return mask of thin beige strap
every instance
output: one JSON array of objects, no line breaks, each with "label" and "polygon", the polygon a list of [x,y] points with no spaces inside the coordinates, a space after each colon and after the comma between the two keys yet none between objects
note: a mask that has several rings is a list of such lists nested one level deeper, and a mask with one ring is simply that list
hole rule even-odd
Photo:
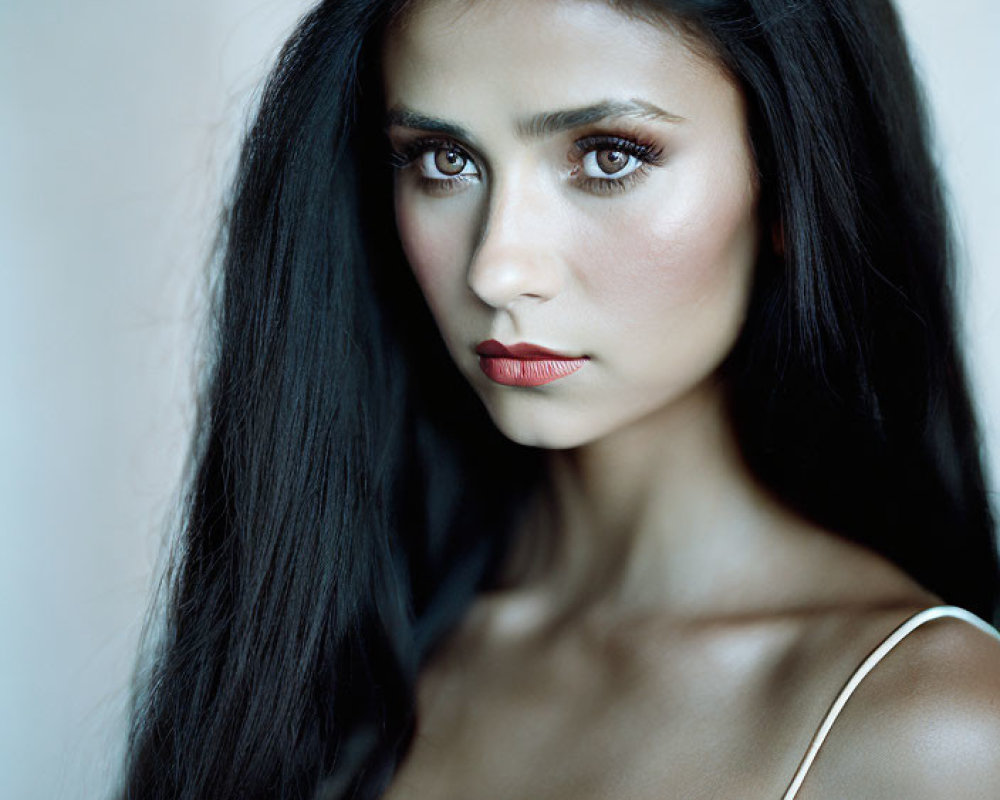
[{"label": "thin beige strap", "polygon": [[856,670],[834,701],[817,731],[788,788],[782,796],[782,800],[794,800],[831,729],[847,702],[864,679],[897,645],[911,633],[925,623],[944,617],[958,618],[995,637],[1000,638],[1000,634],[985,622],[964,609],[951,606],[940,606],[927,609],[916,614],[904,622],[881,643]]}]

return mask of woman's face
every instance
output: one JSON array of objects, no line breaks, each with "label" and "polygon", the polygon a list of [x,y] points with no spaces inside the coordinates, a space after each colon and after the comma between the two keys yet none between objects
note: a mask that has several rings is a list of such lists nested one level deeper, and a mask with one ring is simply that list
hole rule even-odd
[{"label": "woman's face", "polygon": [[453,359],[479,395],[500,430],[519,443],[552,448],[577,447],[670,408],[714,385],[711,377],[732,346],[743,321],[758,244],[757,190],[742,94],[716,62],[691,50],[679,34],[589,0],[422,0],[384,42],[384,68],[390,137],[398,164],[395,195],[397,222],[403,248]]}]

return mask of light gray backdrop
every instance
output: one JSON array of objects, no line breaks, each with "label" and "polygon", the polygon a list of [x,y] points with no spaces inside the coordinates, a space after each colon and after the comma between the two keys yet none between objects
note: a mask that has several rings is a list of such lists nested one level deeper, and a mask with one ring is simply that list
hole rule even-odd
[{"label": "light gray backdrop", "polygon": [[[247,107],[261,75],[308,0],[0,0],[0,797],[21,800],[101,798],[119,757],[129,672],[164,527],[169,523],[192,418],[195,339],[204,292],[203,268],[222,191]],[[1000,159],[997,155],[1000,4],[992,0],[903,0],[901,6],[932,98],[940,132],[940,154],[954,199],[967,271],[962,283],[963,315],[995,477],[1000,471],[1000,270]]]}]

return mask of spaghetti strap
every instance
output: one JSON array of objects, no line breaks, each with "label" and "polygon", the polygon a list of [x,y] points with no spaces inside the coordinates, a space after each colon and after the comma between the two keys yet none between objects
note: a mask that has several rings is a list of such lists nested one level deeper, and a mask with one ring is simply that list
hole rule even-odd
[{"label": "spaghetti strap", "polygon": [[964,609],[952,606],[937,606],[919,612],[905,621],[897,628],[861,663],[834,701],[813,738],[791,782],[781,800],[794,800],[831,729],[847,702],[864,679],[892,650],[912,632],[926,623],[940,618],[949,617],[960,619],[995,637],[1000,638],[1000,634],[985,622]]}]

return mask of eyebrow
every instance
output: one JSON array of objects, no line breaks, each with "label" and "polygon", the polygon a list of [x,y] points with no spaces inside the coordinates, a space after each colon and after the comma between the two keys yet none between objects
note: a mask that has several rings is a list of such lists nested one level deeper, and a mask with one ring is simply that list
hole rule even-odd
[{"label": "eyebrow", "polygon": [[425,115],[403,106],[396,106],[388,111],[386,117],[386,128],[396,126],[439,133],[455,138],[471,141],[471,134],[460,126],[441,119]]},{"label": "eyebrow", "polygon": [[[683,122],[684,118],[666,111],[651,103],[638,99],[632,99],[625,101],[603,101],[587,106],[536,114],[517,122],[515,128],[521,138],[541,138],[613,118],[631,118],[659,120],[675,123]],[[474,137],[461,126],[451,122],[419,113],[405,106],[395,106],[387,112],[386,123],[387,127],[397,126],[440,133],[444,135],[472,143]]]},{"label": "eyebrow", "polygon": [[603,101],[592,105],[564,110],[540,113],[517,123],[516,128],[519,134],[526,138],[539,138],[570,130],[612,118],[633,118],[668,121],[674,123],[682,122],[684,118],[666,111],[651,103],[638,99],[632,99],[625,101]]}]

